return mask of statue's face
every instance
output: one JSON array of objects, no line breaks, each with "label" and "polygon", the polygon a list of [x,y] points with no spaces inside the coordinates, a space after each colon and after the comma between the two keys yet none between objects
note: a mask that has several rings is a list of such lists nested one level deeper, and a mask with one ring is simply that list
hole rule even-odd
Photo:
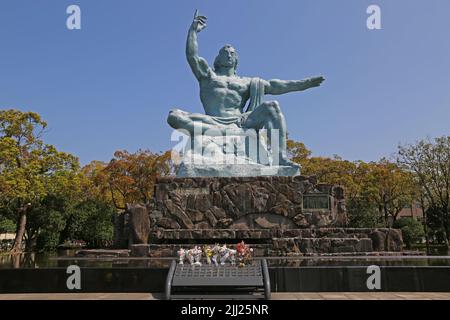
[{"label": "statue's face", "polygon": [[217,58],[217,65],[224,67],[235,67],[237,64],[237,54],[235,49],[231,46],[226,45],[219,52],[219,54]]}]

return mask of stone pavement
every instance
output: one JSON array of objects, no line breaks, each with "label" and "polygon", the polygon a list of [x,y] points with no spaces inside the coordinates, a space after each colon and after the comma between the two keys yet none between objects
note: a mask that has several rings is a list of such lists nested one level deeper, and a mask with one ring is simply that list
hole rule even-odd
[{"label": "stone pavement", "polygon": [[[342,292],[332,292],[302,293],[298,292],[286,293],[272,293],[272,300],[450,300],[450,292],[399,292],[350,292],[346,293]],[[158,293],[153,294],[139,293],[59,293],[57,294],[0,294],[0,300],[158,300],[163,298],[163,295]]]}]

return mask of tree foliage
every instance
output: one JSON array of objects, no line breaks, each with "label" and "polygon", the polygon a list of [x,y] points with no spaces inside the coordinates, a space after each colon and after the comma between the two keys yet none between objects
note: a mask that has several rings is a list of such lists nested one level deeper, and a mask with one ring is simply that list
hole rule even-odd
[{"label": "tree foliage", "polygon": [[433,140],[428,139],[419,141],[415,144],[403,146],[399,146],[398,159],[398,163],[404,168],[413,174],[420,189],[423,196],[423,202],[426,207],[426,212],[432,213],[431,219],[433,223],[430,227],[439,228],[444,232],[445,236],[444,242],[448,243],[450,239],[450,136],[443,136]]},{"label": "tree foliage", "polygon": [[126,151],[116,151],[113,158],[105,168],[104,172],[107,176],[106,180],[108,184],[112,201],[118,209],[125,209],[126,203],[134,203],[138,202],[145,203],[149,202],[153,195],[155,181],[157,177],[169,175],[172,171],[171,156],[171,152],[166,152],[162,154],[140,150],[135,153],[130,153]]},{"label": "tree foliage", "polygon": [[54,146],[43,143],[42,136],[47,125],[38,114],[31,112],[23,112],[16,110],[1,110],[0,115],[0,205],[4,208],[10,208],[17,213],[17,231],[13,251],[22,251],[22,239],[24,235],[29,211],[39,205],[47,195],[58,190],[68,190],[67,185],[73,177],[79,166],[77,158],[67,153],[59,152]]},{"label": "tree foliage", "polygon": [[336,155],[332,158],[322,157],[310,157],[311,153],[303,144],[291,141],[287,146],[292,159],[302,165],[302,174],[316,176],[318,181],[329,184],[345,186],[347,205],[351,226],[358,227],[388,226],[389,218],[395,221],[399,213],[405,206],[409,205],[416,199],[418,191],[412,174],[395,163],[383,158],[377,162],[351,161],[345,160]]},{"label": "tree foliage", "polygon": [[396,220],[394,224],[395,228],[401,229],[402,233],[403,240],[407,248],[411,248],[411,246],[419,241],[423,238],[425,234],[423,224],[416,220],[410,217],[403,217],[403,218]]},{"label": "tree foliage", "polygon": [[113,240],[114,222],[114,218],[116,214],[116,210],[112,203],[103,202],[94,199],[90,199],[78,203],[67,212],[67,226],[63,233],[66,239],[72,239],[83,240],[90,247],[101,247],[110,246]]},{"label": "tree foliage", "polygon": [[0,213],[0,234],[5,233],[13,233],[15,230],[16,226],[14,221],[8,218],[3,214]]}]

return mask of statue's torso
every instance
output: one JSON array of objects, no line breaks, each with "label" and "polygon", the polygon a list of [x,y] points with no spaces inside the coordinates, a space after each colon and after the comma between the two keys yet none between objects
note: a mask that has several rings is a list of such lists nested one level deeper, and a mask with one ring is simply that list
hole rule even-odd
[{"label": "statue's torso", "polygon": [[212,116],[228,117],[240,115],[249,97],[250,86],[251,78],[240,77],[236,76],[221,76],[211,72],[209,77],[205,78],[200,81],[200,97],[206,114]]}]

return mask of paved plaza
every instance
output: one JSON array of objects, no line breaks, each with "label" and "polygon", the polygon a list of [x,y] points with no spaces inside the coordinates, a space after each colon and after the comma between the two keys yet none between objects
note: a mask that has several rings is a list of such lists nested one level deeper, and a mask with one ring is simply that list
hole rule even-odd
[{"label": "paved plaza", "polygon": [[[369,292],[371,293],[363,292],[327,292],[312,292],[304,293],[296,292],[287,293],[272,293],[272,300],[450,300],[450,292]],[[137,293],[59,293],[57,294],[0,294],[0,300],[158,300],[163,299],[163,295],[158,293],[157,294]]]}]

